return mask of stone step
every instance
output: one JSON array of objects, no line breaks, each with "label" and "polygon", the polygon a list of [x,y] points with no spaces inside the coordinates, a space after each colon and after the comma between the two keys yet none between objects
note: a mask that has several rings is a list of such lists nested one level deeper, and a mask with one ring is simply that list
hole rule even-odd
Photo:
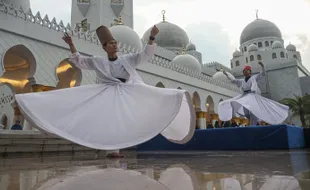
[{"label": "stone step", "polygon": [[[104,151],[100,151],[76,144],[64,139],[58,137],[53,135],[47,135],[42,133],[38,131],[16,131],[4,130],[0,132],[0,156],[5,156],[9,154],[31,154],[54,153],[58,154],[63,152],[64,153],[72,152],[73,154],[77,152],[106,152]],[[129,149],[136,149],[133,147]]]},{"label": "stone step", "polygon": [[5,155],[15,153],[48,153],[48,152],[52,153],[67,152],[88,151],[96,151],[96,150],[76,144],[64,139],[62,139],[56,136],[50,135],[45,135],[38,131],[0,131],[0,154]]}]

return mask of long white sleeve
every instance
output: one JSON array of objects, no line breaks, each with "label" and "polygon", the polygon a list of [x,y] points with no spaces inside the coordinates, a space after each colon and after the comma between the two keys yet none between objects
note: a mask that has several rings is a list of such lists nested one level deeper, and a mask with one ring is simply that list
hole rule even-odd
[{"label": "long white sleeve", "polygon": [[260,73],[256,75],[256,80],[259,80],[266,76],[266,72],[264,67],[262,67],[262,69]]},{"label": "long white sleeve", "polygon": [[79,68],[82,69],[88,70],[92,70],[94,67],[94,60],[93,62],[94,57],[83,56],[78,52],[76,52],[72,54],[69,57],[69,61]]},{"label": "long white sleeve", "polygon": [[155,54],[157,45],[155,44],[151,45],[147,44],[141,52],[132,54],[125,55],[125,56],[131,65],[131,66],[135,68],[138,65],[145,62],[148,62],[154,55]]}]

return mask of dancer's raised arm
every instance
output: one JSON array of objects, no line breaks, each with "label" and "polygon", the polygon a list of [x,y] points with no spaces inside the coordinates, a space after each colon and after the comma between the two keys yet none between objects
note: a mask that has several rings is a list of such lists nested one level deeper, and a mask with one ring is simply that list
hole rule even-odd
[{"label": "dancer's raised arm", "polygon": [[126,55],[126,57],[131,65],[131,66],[135,67],[141,63],[147,62],[152,58],[156,51],[156,46],[154,43],[155,38],[159,31],[155,24],[150,33],[149,39],[147,44],[142,51],[137,53],[131,54]]},{"label": "dancer's raised arm", "polygon": [[242,85],[242,80],[240,79],[234,79],[229,76],[225,70],[223,70],[223,74],[225,74],[230,81],[234,84],[235,84],[239,87],[243,86]]},{"label": "dancer's raised arm", "polygon": [[262,67],[262,69],[260,73],[256,75],[255,74],[256,80],[259,80],[263,78],[264,76],[265,78],[266,72],[264,66],[265,65],[261,62],[257,63]]},{"label": "dancer's raised arm", "polygon": [[93,57],[83,56],[77,51],[75,46],[72,40],[71,36],[67,35],[69,34],[67,33],[66,32],[62,38],[69,46],[70,50],[72,54],[69,57],[69,61],[73,63],[76,66],[82,69],[90,70],[93,69]]}]

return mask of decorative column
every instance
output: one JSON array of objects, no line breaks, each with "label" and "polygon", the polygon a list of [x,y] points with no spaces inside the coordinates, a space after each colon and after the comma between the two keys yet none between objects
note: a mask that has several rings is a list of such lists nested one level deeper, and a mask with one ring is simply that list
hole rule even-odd
[{"label": "decorative column", "polygon": [[206,117],[205,119],[206,112],[200,111],[202,112],[196,112],[197,116],[197,124],[200,130],[201,129],[206,129]]},{"label": "decorative column", "polygon": [[23,126],[23,130],[33,130],[33,127],[31,123],[29,123],[25,118]]}]

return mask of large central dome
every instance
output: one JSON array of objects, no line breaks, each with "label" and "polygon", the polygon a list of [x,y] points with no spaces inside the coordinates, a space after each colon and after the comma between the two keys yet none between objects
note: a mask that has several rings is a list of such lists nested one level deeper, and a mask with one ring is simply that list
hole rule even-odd
[{"label": "large central dome", "polygon": [[282,35],[280,29],[273,23],[269,21],[261,19],[256,19],[245,27],[240,37],[240,45],[241,45],[246,42],[252,40],[256,38],[269,37],[274,37],[281,38],[282,40]]},{"label": "large central dome", "polygon": [[[157,45],[171,50],[181,50],[183,46],[184,47],[189,43],[189,39],[186,32],[183,29],[176,25],[168,22],[167,21],[163,21],[155,25],[159,28],[159,32],[157,36],[156,37],[155,41]],[[152,28],[151,26],[151,28],[147,30],[144,34],[142,38],[142,40],[147,42],[149,40],[150,32]]]}]

